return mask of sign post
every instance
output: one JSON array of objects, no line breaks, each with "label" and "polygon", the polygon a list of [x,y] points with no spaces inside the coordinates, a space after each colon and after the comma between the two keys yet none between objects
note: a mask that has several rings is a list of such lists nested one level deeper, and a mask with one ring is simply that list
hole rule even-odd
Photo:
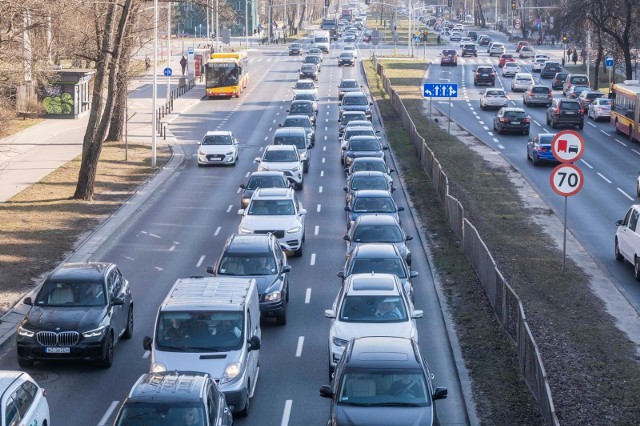
[{"label": "sign post", "polygon": [[611,85],[612,75],[614,67],[614,58],[611,56],[607,56],[605,59],[605,67],[606,67],[608,71],[609,83],[609,88],[611,91]]},{"label": "sign post", "polygon": [[582,156],[584,152],[584,141],[582,137],[578,132],[571,130],[565,130],[556,134],[552,140],[551,147],[554,157],[562,163],[554,168],[550,176],[550,183],[552,188],[557,194],[565,197],[564,204],[564,224],[563,247],[563,262],[562,269],[565,270],[566,264],[566,246],[568,197],[576,194],[581,190],[584,183],[584,177],[580,169],[572,163],[579,160]]},{"label": "sign post", "polygon": [[423,86],[423,97],[430,97],[430,119],[431,117],[431,108],[432,98],[448,98],[449,107],[448,128],[448,133],[450,133],[450,129],[451,121],[450,117],[451,107],[451,98],[457,98],[458,91],[457,84],[453,84],[447,83],[448,84],[432,83],[425,83]]}]

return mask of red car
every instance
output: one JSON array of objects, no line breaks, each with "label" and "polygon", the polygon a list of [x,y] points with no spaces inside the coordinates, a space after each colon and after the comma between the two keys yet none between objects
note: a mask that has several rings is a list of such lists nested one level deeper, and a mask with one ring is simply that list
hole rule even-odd
[{"label": "red car", "polygon": [[519,41],[517,44],[516,49],[516,53],[520,52],[523,46],[530,46],[528,41]]},{"label": "red car", "polygon": [[515,58],[513,54],[505,54],[507,53],[500,55],[499,63],[499,67],[502,68],[506,62],[515,62]]}]

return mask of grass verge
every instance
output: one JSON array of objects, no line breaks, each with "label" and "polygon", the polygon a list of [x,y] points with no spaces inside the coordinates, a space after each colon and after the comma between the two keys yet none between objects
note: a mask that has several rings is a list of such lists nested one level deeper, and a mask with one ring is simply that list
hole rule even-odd
[{"label": "grass verge", "polygon": [[[466,143],[448,135],[426,117],[420,88],[427,64],[423,62],[402,62],[384,61],[385,70],[394,87],[399,93],[419,132],[424,136],[449,177],[450,190],[463,204],[467,216],[478,229],[502,273],[521,298],[533,333],[543,358],[561,424],[590,424],[596,419],[607,424],[636,424],[640,414],[640,408],[633,401],[640,390],[640,369],[634,345],[615,326],[614,320],[605,310],[603,304],[589,289],[590,277],[569,260],[566,272],[562,272],[561,256],[555,244],[531,218],[535,215],[543,216],[549,212],[534,211],[525,205],[508,176],[513,171],[486,160]],[[461,251],[457,238],[449,230],[443,210],[426,176],[420,170],[413,150],[371,64],[367,62],[366,71],[372,94],[376,99],[385,123],[385,130],[402,171],[413,204],[422,222],[433,254],[434,266],[440,277],[472,382],[473,393],[479,409],[479,417],[483,424],[535,424],[541,421],[534,402],[520,378],[512,344],[501,330],[480,284]]]}]

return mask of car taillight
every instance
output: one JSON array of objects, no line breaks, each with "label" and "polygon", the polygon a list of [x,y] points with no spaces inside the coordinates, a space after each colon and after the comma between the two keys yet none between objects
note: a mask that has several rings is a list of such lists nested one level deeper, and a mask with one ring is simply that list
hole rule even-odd
[{"label": "car taillight", "polygon": [[550,98],[554,97],[553,96],[552,93],[549,93],[548,96]]},{"label": "car taillight", "polygon": [[527,94],[530,96],[533,96],[534,95],[533,91],[531,91]]},{"label": "car taillight", "polygon": [[558,106],[555,111],[554,113],[557,114],[561,113],[560,112],[560,107]]},{"label": "car taillight", "polygon": [[524,123],[529,123],[530,121],[530,119],[528,118],[526,118],[521,121]]},{"label": "car taillight", "polygon": [[507,118],[500,118],[500,122],[507,123],[505,122],[509,122],[509,119]]},{"label": "car taillight", "polygon": [[538,146],[537,149],[537,151],[541,152],[545,152],[549,150],[549,148],[540,146]]}]

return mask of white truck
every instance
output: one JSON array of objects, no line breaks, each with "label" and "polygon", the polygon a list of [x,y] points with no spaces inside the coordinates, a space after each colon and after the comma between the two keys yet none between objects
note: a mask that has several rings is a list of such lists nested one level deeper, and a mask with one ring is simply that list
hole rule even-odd
[{"label": "white truck", "polygon": [[312,38],[312,42],[313,46],[321,49],[325,53],[329,53],[330,43],[330,35],[329,31],[314,31]]}]

